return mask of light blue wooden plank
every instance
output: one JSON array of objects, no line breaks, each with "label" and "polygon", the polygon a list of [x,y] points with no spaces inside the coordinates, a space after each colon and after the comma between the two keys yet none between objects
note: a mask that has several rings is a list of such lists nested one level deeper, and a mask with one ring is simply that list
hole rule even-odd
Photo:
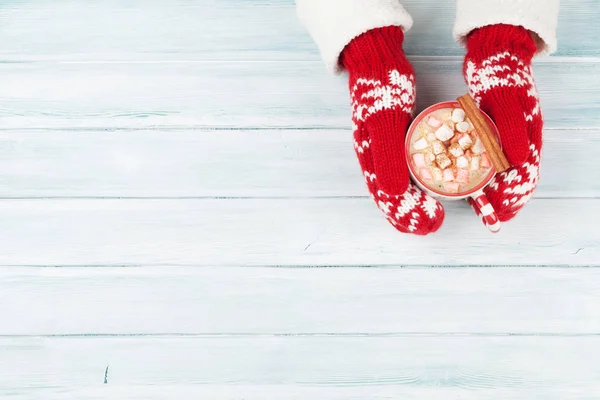
[{"label": "light blue wooden plank", "polygon": [[9,60],[38,59],[71,60],[107,60],[126,59],[130,60],[229,59],[254,60],[317,57],[314,44],[297,19],[293,1],[202,0],[198,1],[176,0],[89,0],[84,3],[77,0],[42,1],[30,0],[7,0],[0,5],[0,19],[2,23],[0,59]]},{"label": "light blue wooden plank", "polygon": [[498,236],[489,233],[465,202],[447,204],[445,226],[436,234],[426,238],[397,233],[384,218],[371,199],[324,198],[320,199],[278,199],[114,200],[92,199],[36,200],[0,200],[0,219],[3,223],[0,232],[0,265],[193,265],[216,266],[243,265],[544,265],[600,266],[600,233],[597,209],[600,205],[600,199],[534,199],[517,219],[506,225]]},{"label": "light blue wooden plank", "polygon": [[[217,337],[187,338],[167,336],[160,338],[0,338],[0,396],[16,399],[97,399],[102,398],[137,399],[141,398],[274,399],[288,398],[309,399],[422,399],[426,398],[447,399],[584,399],[600,391],[600,339],[596,337],[310,337]],[[107,385],[102,383],[108,365]]]},{"label": "light blue wooden plank", "polygon": [[[222,128],[277,127],[307,128],[350,127],[349,96],[345,77],[334,78],[326,73],[320,62],[244,62],[234,63],[212,62],[188,63],[80,63],[72,64],[48,63],[0,64],[0,117],[3,129],[22,128],[111,128],[116,127],[139,128],[175,127]],[[547,128],[596,128],[600,123],[600,63],[588,62],[561,63],[548,61],[535,64],[535,74],[542,99],[542,105]],[[458,58],[415,58],[414,63],[417,75],[418,108],[422,109],[436,102],[454,99],[466,91],[461,71],[462,61]]]},{"label": "light blue wooden plank", "polygon": [[[124,131],[111,132],[85,131],[75,129],[66,131],[54,130],[36,132],[0,131],[0,197],[160,197],[164,198],[191,197],[275,197],[368,196],[354,152],[350,130],[238,130],[217,132],[208,130]],[[540,186],[535,194],[537,198],[600,197],[600,182],[589,177],[600,176],[600,130],[549,130],[545,134]]]},{"label": "light blue wooden plank", "polygon": [[[297,19],[293,0],[268,0],[262,1],[240,0],[201,1],[133,0],[90,0],[83,2],[75,0],[44,1],[28,0],[6,0],[0,6],[0,44],[0,60],[49,59],[109,60],[216,59],[249,60],[279,59],[318,60],[316,47]],[[404,0],[404,4],[415,20],[414,28],[409,32],[405,48],[409,54],[428,55],[460,55],[464,51],[453,41],[451,33],[455,14],[454,1],[424,0]],[[557,55],[578,56],[600,56],[600,45],[597,38],[599,31],[596,21],[600,19],[600,8],[595,0],[562,0],[558,34],[559,50]]]},{"label": "light blue wooden plank", "polygon": [[480,335],[588,335],[600,331],[600,282],[600,268],[315,268],[207,267],[87,267],[53,268],[3,267],[0,271],[0,314],[6,322],[0,326],[0,335],[149,335],[156,334],[217,335],[226,333],[233,335],[424,335],[429,334]]}]

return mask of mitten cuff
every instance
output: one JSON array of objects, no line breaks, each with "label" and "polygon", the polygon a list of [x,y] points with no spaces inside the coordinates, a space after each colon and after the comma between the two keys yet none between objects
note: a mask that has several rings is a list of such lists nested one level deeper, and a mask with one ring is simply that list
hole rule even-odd
[{"label": "mitten cuff", "polygon": [[538,54],[547,54],[556,51],[557,45],[556,34],[559,6],[559,0],[457,0],[457,7],[456,20],[454,28],[454,36],[457,41],[464,45],[470,32],[481,27],[500,24],[522,26],[531,32],[536,43]]},{"label": "mitten cuff", "polygon": [[332,72],[340,73],[344,70],[339,60],[340,55],[345,47],[356,37],[372,29],[389,26],[400,26],[404,32],[410,29],[413,22],[411,17],[402,6],[398,0],[296,0],[298,17],[307,28],[320,50],[323,59],[328,69]]}]

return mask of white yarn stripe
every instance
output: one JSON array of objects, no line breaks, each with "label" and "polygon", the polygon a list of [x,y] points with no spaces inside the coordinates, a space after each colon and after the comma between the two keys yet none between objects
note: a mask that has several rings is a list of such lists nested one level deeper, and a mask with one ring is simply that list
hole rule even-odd
[{"label": "white yarn stripe", "polygon": [[[418,228],[424,217],[434,220],[438,216],[437,213],[441,210],[436,200],[422,192],[417,187],[410,183],[406,192],[399,196],[391,196],[380,190],[377,190],[377,195],[370,194],[375,201],[378,207],[386,216],[387,220],[395,226],[401,226],[409,232],[415,232]],[[365,171],[365,176],[374,177],[374,175]],[[425,215],[419,212],[419,208],[425,210]],[[400,221],[403,217],[409,217],[407,222],[407,219]],[[396,201],[387,201],[382,199],[392,199]],[[395,214],[391,213],[396,206]],[[397,200],[397,205],[394,204]]]},{"label": "white yarn stripe", "polygon": [[422,205],[422,209],[423,209],[428,217],[433,219],[435,217],[436,213],[438,210],[438,204],[436,200],[431,197],[426,195],[425,200]]},{"label": "white yarn stripe", "polygon": [[498,179],[509,185],[502,190],[504,194],[513,196],[503,200],[503,205],[512,207],[516,209],[520,208],[530,200],[539,181],[539,172],[540,152],[533,143],[530,147],[531,153],[531,162],[527,162],[520,167],[512,169],[507,173],[498,174],[490,184],[489,189],[497,191],[499,187]]},{"label": "white yarn stripe", "polygon": [[[468,60],[466,69],[467,81],[470,92],[479,105],[482,95],[491,90],[498,87],[522,87],[527,89],[527,95],[531,98],[535,100],[533,108],[529,111],[524,113],[525,120],[531,122],[535,116],[540,115],[539,96],[534,81],[530,66],[526,65],[522,60],[508,52],[504,52],[489,57],[478,64]],[[507,74],[507,70],[512,72]]]},{"label": "white yarn stripe", "polygon": [[530,193],[524,196],[522,196],[518,198],[513,198],[516,200],[513,204],[513,207],[517,207],[518,208],[523,206],[529,202],[533,195],[533,192]]},{"label": "white yarn stripe", "polygon": [[417,224],[419,223],[418,218],[420,218],[420,214],[417,212],[413,212],[412,215],[413,218],[410,219],[408,230],[411,232],[414,232],[417,228]]},{"label": "white yarn stripe", "polygon": [[422,216],[420,213],[415,210],[419,205],[426,211],[427,217],[433,220],[437,213],[433,210],[438,210],[437,204],[433,199],[428,196],[424,196],[425,202],[421,203],[420,199],[424,194],[412,184],[410,184],[408,189],[401,198],[400,204],[397,210],[396,218],[400,218],[410,213],[411,217],[409,221],[408,231],[413,232],[416,230]]},{"label": "white yarn stripe", "polygon": [[393,203],[389,202],[384,202],[380,200],[380,201],[377,202],[378,206],[386,215],[390,213],[391,210],[390,209],[393,205]]},{"label": "white yarn stripe", "polygon": [[[508,194],[514,194],[523,195],[533,191],[537,185],[539,178],[539,166],[529,163],[525,163],[523,166],[526,170],[528,177],[526,181],[521,184],[511,187],[509,186],[503,191]],[[518,177],[521,178],[521,176]]]},{"label": "white yarn stripe", "polygon": [[397,208],[397,212],[395,216],[398,220],[414,210],[419,204],[420,191],[410,190],[410,186],[409,189],[404,194],[400,196],[400,202]]},{"label": "white yarn stripe", "polygon": [[499,188],[499,184],[496,179],[496,177],[494,177],[488,186],[490,188],[494,190],[498,190]]},{"label": "white yarn stripe", "polygon": [[364,140],[360,143],[354,140],[354,145],[355,149],[357,152],[362,154],[363,153],[369,148],[371,142],[370,140],[368,141]]},{"label": "white yarn stripe", "polygon": [[517,170],[518,169],[512,169],[507,172],[504,172],[500,174],[501,179],[505,182],[504,183],[510,184],[514,182],[520,182],[522,179]]},{"label": "white yarn stripe", "polygon": [[369,173],[368,171],[364,171],[364,173],[365,179],[368,183],[370,179],[371,182],[375,181],[376,177],[375,173]]},{"label": "white yarn stripe", "polygon": [[412,114],[414,110],[415,100],[414,76],[402,74],[397,70],[390,70],[388,74],[388,82],[384,84],[381,80],[358,78],[351,91],[352,103],[352,116],[354,121],[365,121],[368,117],[373,115],[382,110],[397,108],[407,113]]},{"label": "white yarn stripe", "polygon": [[377,192],[377,196],[379,197],[383,197],[388,198],[391,197],[386,193],[381,190],[378,190]]},{"label": "white yarn stripe", "polygon": [[486,66],[491,65],[498,62],[503,59],[509,58],[512,62],[513,61],[517,62],[520,66],[524,66],[524,63],[515,56],[510,53],[511,52],[506,51],[505,52],[496,54],[496,55],[491,56],[486,59],[482,61],[482,66]]}]

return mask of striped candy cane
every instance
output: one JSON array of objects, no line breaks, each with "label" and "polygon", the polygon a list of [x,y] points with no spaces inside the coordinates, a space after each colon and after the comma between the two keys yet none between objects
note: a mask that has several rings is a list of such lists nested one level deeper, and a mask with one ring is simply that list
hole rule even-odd
[{"label": "striped candy cane", "polygon": [[489,202],[483,191],[479,191],[467,200],[477,214],[482,220],[482,221],[491,232],[496,233],[501,229],[501,224],[497,215],[493,207]]}]

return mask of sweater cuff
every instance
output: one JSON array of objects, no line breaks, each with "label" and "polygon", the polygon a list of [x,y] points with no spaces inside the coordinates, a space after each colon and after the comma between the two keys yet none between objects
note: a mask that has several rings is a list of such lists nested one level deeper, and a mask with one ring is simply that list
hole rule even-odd
[{"label": "sweater cuff", "polygon": [[343,72],[343,67],[339,61],[340,55],[345,47],[356,37],[375,28],[390,26],[400,26],[404,32],[410,29],[413,22],[411,17],[397,0],[296,0],[297,12],[300,19],[306,27],[316,43],[328,70],[335,73]]},{"label": "sweater cuff", "polygon": [[468,34],[475,29],[486,26],[500,24],[522,26],[532,33],[537,46],[537,54],[548,54],[556,51],[557,45],[556,34],[559,6],[559,0],[457,0],[457,7],[456,20],[453,33],[457,42],[464,45]]}]

